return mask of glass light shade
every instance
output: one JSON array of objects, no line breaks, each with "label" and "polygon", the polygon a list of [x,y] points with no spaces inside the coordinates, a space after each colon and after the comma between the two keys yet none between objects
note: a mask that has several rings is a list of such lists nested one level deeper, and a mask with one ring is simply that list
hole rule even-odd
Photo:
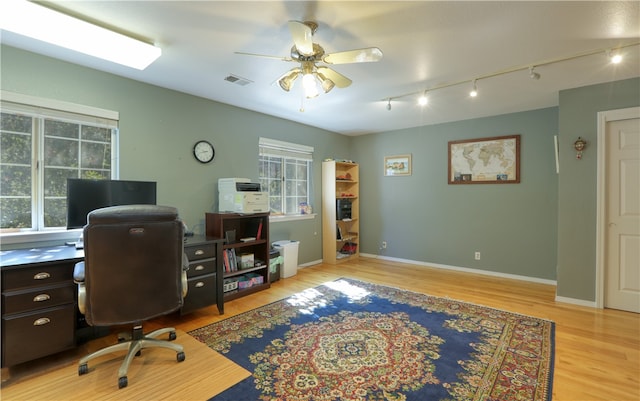
[{"label": "glass light shade", "polygon": [[0,28],[21,35],[113,62],[140,70],[144,70],[162,54],[162,50],[158,47],[84,21],[28,1],[18,0],[5,0],[6,2],[0,14]]},{"label": "glass light shade", "polygon": [[302,80],[302,82],[306,98],[310,98],[317,97],[319,93],[316,81],[316,78],[314,74],[304,74]]}]

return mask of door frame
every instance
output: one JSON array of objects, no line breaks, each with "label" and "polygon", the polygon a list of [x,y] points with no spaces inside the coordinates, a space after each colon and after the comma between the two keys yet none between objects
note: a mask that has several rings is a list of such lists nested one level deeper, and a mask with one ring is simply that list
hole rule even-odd
[{"label": "door frame", "polygon": [[595,298],[596,308],[604,309],[604,302],[606,251],[606,235],[607,231],[606,214],[606,196],[605,191],[607,183],[606,180],[606,131],[608,122],[636,118],[640,117],[640,106],[622,109],[605,111],[597,113],[597,193],[596,228],[596,294]]}]

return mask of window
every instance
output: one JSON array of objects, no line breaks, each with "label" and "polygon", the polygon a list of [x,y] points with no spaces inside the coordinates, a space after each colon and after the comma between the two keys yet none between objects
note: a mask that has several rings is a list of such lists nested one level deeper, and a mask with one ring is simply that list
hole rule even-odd
[{"label": "window", "polygon": [[285,142],[264,138],[259,139],[259,176],[262,189],[269,192],[270,209],[272,214],[297,215],[306,211],[306,206],[311,206],[310,200],[311,176],[313,147]]},{"label": "window", "polygon": [[[0,216],[0,232],[33,232],[59,230],[66,227],[66,178],[86,178],[103,179],[116,178],[117,169],[114,162],[117,149],[117,113],[59,102],[19,95],[9,96],[4,91],[0,114],[0,205],[2,212]],[[20,101],[4,101],[9,97]],[[93,111],[98,115],[86,114]]]}]

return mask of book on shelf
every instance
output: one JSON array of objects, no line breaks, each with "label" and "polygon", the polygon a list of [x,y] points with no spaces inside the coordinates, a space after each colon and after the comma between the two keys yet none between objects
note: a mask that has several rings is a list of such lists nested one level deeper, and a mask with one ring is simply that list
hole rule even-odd
[{"label": "book on shelf", "polygon": [[238,270],[238,260],[236,254],[235,249],[225,249],[223,252],[223,260],[224,268],[225,272],[229,273],[230,272],[234,272]]},{"label": "book on shelf", "polygon": [[261,235],[263,224],[263,223],[262,219],[261,219],[258,226],[257,233],[255,238],[259,240],[260,238],[261,240]]}]

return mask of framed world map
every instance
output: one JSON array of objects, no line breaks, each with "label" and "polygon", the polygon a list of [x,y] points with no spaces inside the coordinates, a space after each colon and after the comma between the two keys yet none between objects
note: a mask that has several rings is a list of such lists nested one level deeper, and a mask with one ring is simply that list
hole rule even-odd
[{"label": "framed world map", "polygon": [[448,184],[491,184],[520,183],[520,135],[510,135],[497,137],[452,141],[448,142]]}]

